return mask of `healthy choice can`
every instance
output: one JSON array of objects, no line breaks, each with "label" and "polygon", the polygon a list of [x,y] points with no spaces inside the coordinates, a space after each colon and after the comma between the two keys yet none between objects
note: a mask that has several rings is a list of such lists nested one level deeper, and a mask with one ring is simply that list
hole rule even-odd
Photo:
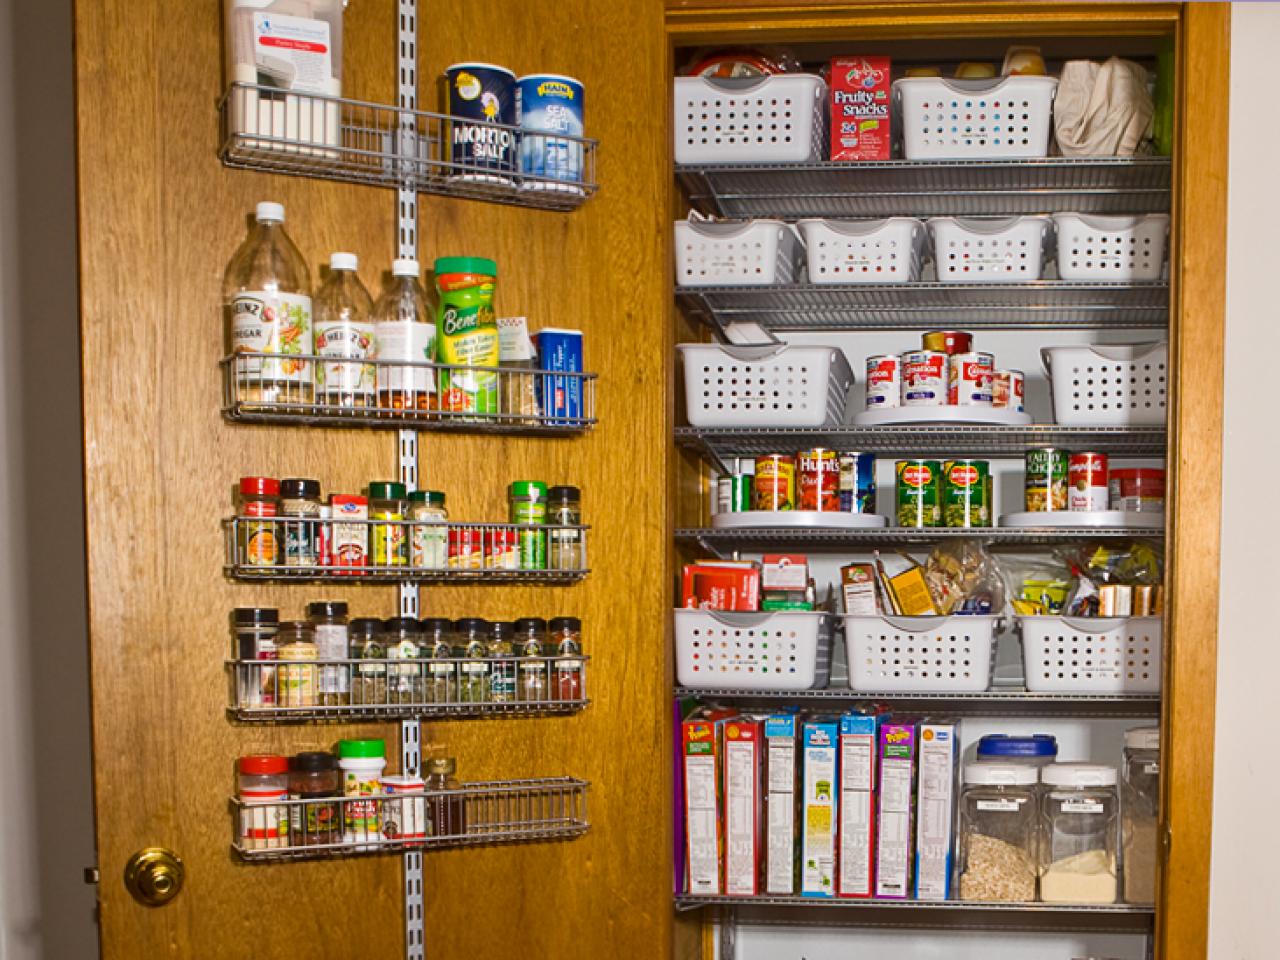
[{"label": "healthy choice can", "polygon": [[849,513],[870,514],[876,511],[875,458],[872,453],[847,451],[839,453],[839,491],[840,511]]},{"label": "healthy choice can", "polygon": [[949,359],[949,377],[948,404],[963,406],[990,406],[992,402],[992,391],[994,368],[994,358],[992,354],[979,352],[966,352],[952,355]]},{"label": "healthy choice can", "polygon": [[1069,499],[1067,494],[1069,455],[1066,451],[1054,448],[1039,448],[1027,451],[1025,459],[1025,509],[1029,512],[1062,511],[1067,509]]},{"label": "healthy choice can", "polygon": [[941,526],[940,492],[941,472],[941,462],[934,460],[906,460],[896,462],[897,525],[903,527],[925,528]]},{"label": "healthy choice can", "polygon": [[795,509],[795,464],[792,456],[777,454],[756,458],[754,481],[754,509],[760,511],[787,511]]},{"label": "healthy choice can", "polygon": [[990,527],[992,514],[992,479],[988,461],[963,459],[946,461],[943,466],[943,517],[945,527]]},{"label": "healthy choice can", "polygon": [[906,352],[901,358],[902,370],[902,406],[936,406],[945,404],[948,390],[948,355],[940,351],[922,350]]},{"label": "healthy choice can", "polygon": [[885,409],[900,407],[902,392],[902,367],[899,357],[891,355],[877,355],[868,357],[866,361],[866,398],[865,405],[867,409]]},{"label": "healthy choice can", "polygon": [[825,447],[801,451],[797,456],[798,470],[799,509],[803,511],[836,512],[840,509],[839,483],[840,477],[840,467],[836,452]]}]

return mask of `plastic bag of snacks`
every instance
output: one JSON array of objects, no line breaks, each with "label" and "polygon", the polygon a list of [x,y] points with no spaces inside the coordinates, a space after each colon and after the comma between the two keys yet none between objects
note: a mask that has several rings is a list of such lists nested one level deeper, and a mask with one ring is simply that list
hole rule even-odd
[{"label": "plastic bag of snacks", "polygon": [[1060,558],[1001,555],[999,567],[1014,613],[1025,616],[1042,615],[1060,615],[1064,610],[1067,599],[1073,588],[1073,580],[1070,565]]},{"label": "plastic bag of snacks", "polygon": [[1162,612],[1161,586],[1163,578],[1163,568],[1159,550],[1152,544],[1141,540],[1117,544],[1094,543],[1062,550],[1058,554],[1076,579],[1075,586],[1065,606],[1067,615],[1082,617],[1154,616]]},{"label": "plastic bag of snacks", "polygon": [[938,544],[929,555],[925,565],[925,580],[939,610],[943,615],[962,614],[996,614],[1004,607],[1005,587],[1001,577],[999,566],[980,541],[973,539],[957,539]]}]

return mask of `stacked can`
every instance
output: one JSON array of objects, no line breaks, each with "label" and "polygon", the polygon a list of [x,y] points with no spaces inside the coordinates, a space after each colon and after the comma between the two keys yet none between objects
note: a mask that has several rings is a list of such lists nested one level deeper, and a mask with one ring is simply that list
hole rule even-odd
[{"label": "stacked can", "polygon": [[941,463],[936,460],[905,460],[896,462],[897,525],[902,527],[923,528],[942,526],[941,497]]},{"label": "stacked can", "polygon": [[943,502],[942,506],[944,526],[964,528],[991,526],[993,511],[992,479],[989,461],[962,459],[946,461],[943,465]]},{"label": "stacked can", "polygon": [[781,454],[772,454],[757,458],[753,482],[753,508],[758,511],[789,511],[796,509],[795,484],[795,464],[792,456]]},{"label": "stacked can", "polygon": [[801,511],[836,512],[840,511],[840,464],[836,451],[826,448],[815,448],[801,452],[797,455],[798,507]]},{"label": "stacked can", "polygon": [[1027,451],[1025,458],[1025,510],[1031,512],[1061,511],[1068,509],[1068,477],[1069,455],[1066,451],[1054,448],[1038,448]]},{"label": "stacked can", "polygon": [[747,461],[744,470],[742,464],[736,465],[735,472],[723,475],[717,480],[716,495],[716,513],[723,514],[750,511],[753,505],[754,462]]},{"label": "stacked can", "polygon": [[1008,409],[1017,413],[1025,413],[1025,377],[1021,370],[997,370],[994,374],[992,385],[992,407],[999,409]]}]

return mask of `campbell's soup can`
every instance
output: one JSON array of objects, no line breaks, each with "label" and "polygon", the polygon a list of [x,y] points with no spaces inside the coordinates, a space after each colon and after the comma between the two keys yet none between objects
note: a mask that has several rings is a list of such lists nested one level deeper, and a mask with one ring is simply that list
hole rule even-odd
[{"label": "campbell's soup can", "polygon": [[897,526],[918,528],[942,526],[941,495],[941,462],[934,460],[908,460],[896,462]]},{"label": "campbell's soup can", "polygon": [[867,409],[879,409],[895,408],[900,405],[902,394],[902,365],[899,357],[891,355],[869,356],[866,361],[866,401],[865,405]]},{"label": "campbell's soup can", "polygon": [[840,510],[840,495],[839,491],[840,467],[836,451],[825,448],[815,448],[799,452],[797,456],[797,466],[799,501],[798,508],[803,511],[836,512]]},{"label": "campbell's soup can", "polygon": [[966,352],[953,355],[949,358],[949,373],[948,404],[963,406],[987,406],[992,404],[993,394],[994,358],[992,354],[980,352]]},{"label": "campbell's soup can", "polygon": [[994,373],[992,392],[992,405],[996,408],[1007,408],[1014,412],[1021,413],[1025,412],[1025,378],[1023,372],[1016,370],[999,370]]},{"label": "campbell's soup can", "polygon": [[1110,498],[1108,459],[1106,454],[1088,452],[1070,454],[1068,468],[1068,507],[1069,511],[1089,512],[1104,511],[1108,509]]},{"label": "campbell's soup can", "polygon": [[949,356],[972,351],[972,334],[962,331],[945,330],[927,332],[922,337],[922,349],[943,352]]},{"label": "campbell's soup can", "polygon": [[872,453],[847,451],[839,453],[839,509],[843,512],[865,514],[872,514],[876,511],[875,457]]},{"label": "campbell's soup can", "polygon": [[1039,448],[1027,451],[1025,458],[1025,509],[1029,512],[1062,511],[1068,508],[1067,481],[1069,454],[1065,451],[1054,448]]},{"label": "campbell's soup can", "polygon": [[758,511],[789,511],[795,509],[795,464],[792,456],[776,454],[757,457],[755,465],[753,508]]},{"label": "campbell's soup can", "polygon": [[933,406],[945,404],[948,390],[948,356],[941,351],[922,350],[905,353],[901,358],[902,372],[902,406]]}]

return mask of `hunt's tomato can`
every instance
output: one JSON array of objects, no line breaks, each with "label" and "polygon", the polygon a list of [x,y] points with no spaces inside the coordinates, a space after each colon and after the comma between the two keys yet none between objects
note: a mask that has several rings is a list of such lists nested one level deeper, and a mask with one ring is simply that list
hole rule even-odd
[{"label": "hunt's tomato can", "polygon": [[1068,467],[1068,510],[1085,512],[1106,511],[1109,504],[1109,473],[1107,456],[1101,453],[1088,452],[1071,454]]},{"label": "hunt's tomato can", "polygon": [[866,514],[874,513],[876,509],[875,466],[875,457],[872,453],[847,451],[839,453],[839,490],[840,510],[844,512]]},{"label": "hunt's tomato can", "polygon": [[798,466],[799,509],[805,511],[836,512],[840,510],[840,466],[836,451],[825,448],[816,448],[799,452],[797,456]]},{"label": "hunt's tomato can", "polygon": [[908,460],[896,462],[897,526],[918,528],[942,526],[941,502],[941,462],[932,460]]},{"label": "hunt's tomato can", "polygon": [[1018,413],[1025,413],[1025,377],[1021,370],[998,370],[993,374],[992,405],[996,408],[1006,408]]},{"label": "hunt's tomato can", "polygon": [[753,507],[759,511],[787,511],[795,509],[795,461],[790,455],[775,454],[758,457],[755,466]]},{"label": "hunt's tomato can", "polygon": [[941,351],[920,350],[907,352],[901,357],[902,371],[902,406],[934,406],[946,404],[949,357]]},{"label": "hunt's tomato can", "polygon": [[866,400],[865,405],[867,409],[880,409],[895,408],[900,405],[902,394],[902,366],[899,357],[891,355],[869,356],[866,361]]},{"label": "hunt's tomato can", "polygon": [[991,353],[966,352],[953,355],[949,358],[949,375],[948,404],[962,406],[990,406],[993,400],[994,357]]},{"label": "hunt's tomato can", "polygon": [[931,331],[924,334],[922,340],[922,349],[943,352],[950,356],[970,352],[972,348],[972,334],[962,331],[944,330],[942,331]]}]

